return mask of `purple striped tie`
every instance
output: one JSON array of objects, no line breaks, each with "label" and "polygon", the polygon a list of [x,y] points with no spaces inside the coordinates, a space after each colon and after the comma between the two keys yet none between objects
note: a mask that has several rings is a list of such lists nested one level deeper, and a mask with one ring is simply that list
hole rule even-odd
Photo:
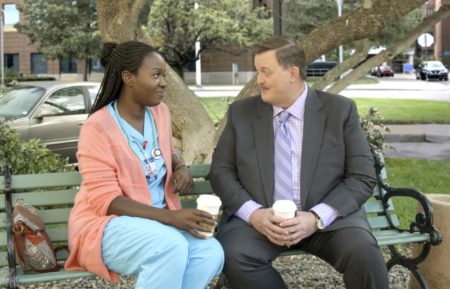
[{"label": "purple striped tie", "polygon": [[294,200],[293,190],[292,173],[291,139],[287,123],[291,114],[288,111],[284,110],[279,113],[276,127],[274,153],[274,201],[279,200]]}]

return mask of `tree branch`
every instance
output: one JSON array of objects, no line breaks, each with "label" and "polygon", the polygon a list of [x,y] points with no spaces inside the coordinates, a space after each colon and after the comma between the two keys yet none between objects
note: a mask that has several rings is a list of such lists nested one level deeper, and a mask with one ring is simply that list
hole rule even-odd
[{"label": "tree branch", "polygon": [[356,41],[356,52],[343,62],[343,63],[336,66],[332,69],[327,72],[324,77],[317,81],[312,87],[318,90],[322,90],[331,83],[338,77],[350,69],[351,69],[361,62],[367,55],[369,49],[368,40],[367,39],[363,40]]},{"label": "tree branch", "polygon": [[[373,0],[365,5],[350,13],[331,21],[327,24],[314,30],[306,36],[302,41],[303,46],[305,50],[306,60],[309,63],[323,54],[339,46],[358,40],[363,39],[380,32],[384,29],[386,25],[394,21],[418,7],[426,2],[426,0],[405,0],[401,1],[383,0]],[[365,8],[370,6],[367,4],[372,4],[370,8]]]},{"label": "tree branch", "polygon": [[338,93],[354,81],[363,75],[366,74],[369,69],[378,65],[394,57],[409,47],[420,35],[428,30],[431,26],[450,15],[450,4],[442,5],[439,10],[423,20],[406,38],[396,42],[389,48],[375,56],[369,59],[363,64],[358,67],[340,81],[334,84],[327,92]]}]

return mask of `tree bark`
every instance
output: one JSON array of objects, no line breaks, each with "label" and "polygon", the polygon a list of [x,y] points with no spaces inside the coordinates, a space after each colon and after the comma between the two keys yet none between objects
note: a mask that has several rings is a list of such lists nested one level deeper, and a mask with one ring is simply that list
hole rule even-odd
[{"label": "tree bark", "polygon": [[118,0],[114,1],[106,0],[96,0],[96,4],[98,24],[101,36],[104,41],[112,41],[120,43],[129,40],[136,40],[141,37],[143,34],[140,29],[139,24],[140,17],[145,5],[146,0]]},{"label": "tree bark", "polygon": [[441,20],[450,15],[450,3],[441,7],[439,10],[423,20],[407,37],[395,43],[389,48],[381,52],[377,55],[369,59],[363,64],[356,68],[349,74],[340,81],[336,83],[326,91],[333,93],[338,93],[361,76],[367,73],[371,68],[381,64],[393,58],[406,49],[423,33],[430,27]]},{"label": "tree bark", "polygon": [[349,70],[353,68],[367,57],[367,55],[369,48],[367,40],[359,40],[356,44],[356,50],[354,54],[343,62],[343,63],[336,66],[325,74],[325,76],[320,79],[312,85],[313,89],[322,90],[327,86],[332,83],[335,79]]},{"label": "tree bark", "polygon": [[382,0],[373,0],[370,7],[369,3],[350,13],[334,19],[327,24],[314,30],[303,38],[302,44],[305,50],[306,62],[309,63],[316,59],[321,55],[339,46],[358,40],[367,38],[380,32],[386,27],[386,25],[405,15],[426,2],[426,0],[406,0],[402,1]]},{"label": "tree bark", "polygon": [[[168,84],[164,101],[167,104],[172,115],[172,127],[175,145],[181,156],[186,163],[202,163],[210,150],[215,132],[214,124],[203,107],[201,103],[195,95],[186,85],[180,77],[167,65],[168,69],[166,79]],[[150,40],[140,38],[141,33],[138,27],[138,21],[141,11],[145,4],[145,0],[118,0],[114,1],[104,0],[97,0],[97,7],[99,27],[103,41],[123,42],[128,40],[137,39],[148,43]]]},{"label": "tree bark", "polygon": [[175,145],[180,152],[182,157],[186,163],[202,163],[206,161],[207,154],[211,149],[212,140],[216,130],[212,121],[200,101],[177,74],[177,73],[168,66],[167,81],[169,84],[166,89],[166,97],[164,101],[168,106],[172,117],[172,123],[173,135],[176,140]]}]

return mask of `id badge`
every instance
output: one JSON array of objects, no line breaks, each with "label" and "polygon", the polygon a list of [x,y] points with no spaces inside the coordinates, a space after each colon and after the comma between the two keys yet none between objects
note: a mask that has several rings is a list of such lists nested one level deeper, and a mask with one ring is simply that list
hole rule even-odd
[{"label": "id badge", "polygon": [[156,163],[154,159],[155,158],[149,158],[144,160],[145,168],[145,174],[148,179],[149,177],[150,182],[152,182],[156,180],[157,174]]}]

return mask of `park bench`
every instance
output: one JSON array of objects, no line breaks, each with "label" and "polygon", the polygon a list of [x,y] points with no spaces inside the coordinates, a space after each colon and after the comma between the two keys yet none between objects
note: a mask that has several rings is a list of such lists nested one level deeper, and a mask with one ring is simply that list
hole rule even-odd
[{"label": "park bench", "polygon": [[[46,230],[55,244],[67,244],[67,222],[81,178],[78,172],[67,172],[25,175],[11,175],[11,166],[4,166],[4,176],[0,176],[0,207],[0,266],[4,266],[6,270],[0,271],[0,286],[6,286],[10,288],[18,288],[18,284],[33,283],[94,276],[90,273],[82,271],[66,271],[62,268],[57,272],[30,274],[25,274],[17,264],[12,240],[11,217],[13,206],[16,199],[23,199],[28,203],[38,208],[41,216],[46,224]],[[412,272],[423,289],[428,289],[426,281],[421,275],[418,266],[427,256],[432,245],[438,245],[442,239],[439,233],[433,226],[432,206],[424,195],[413,189],[396,189],[388,187],[384,182],[386,178],[385,170],[382,162],[378,160],[377,164],[378,185],[375,189],[373,195],[364,206],[374,234],[380,246],[389,246],[391,257],[386,266],[390,269],[395,265],[402,265]],[[395,196],[403,196],[415,198],[424,207],[424,213],[417,214],[416,219],[408,229],[400,229],[398,221],[391,198]],[[206,178],[209,171],[209,164],[189,166],[195,181],[195,187],[192,193],[182,199],[182,207],[195,207],[195,196],[199,194],[213,194],[210,184]],[[422,251],[418,257],[410,258],[402,255],[394,245],[408,244],[420,242],[423,246]],[[67,252],[63,251],[56,255],[62,265],[67,256]],[[301,250],[292,250],[282,255],[302,254]],[[221,277],[216,288],[220,288],[226,280]]]}]

